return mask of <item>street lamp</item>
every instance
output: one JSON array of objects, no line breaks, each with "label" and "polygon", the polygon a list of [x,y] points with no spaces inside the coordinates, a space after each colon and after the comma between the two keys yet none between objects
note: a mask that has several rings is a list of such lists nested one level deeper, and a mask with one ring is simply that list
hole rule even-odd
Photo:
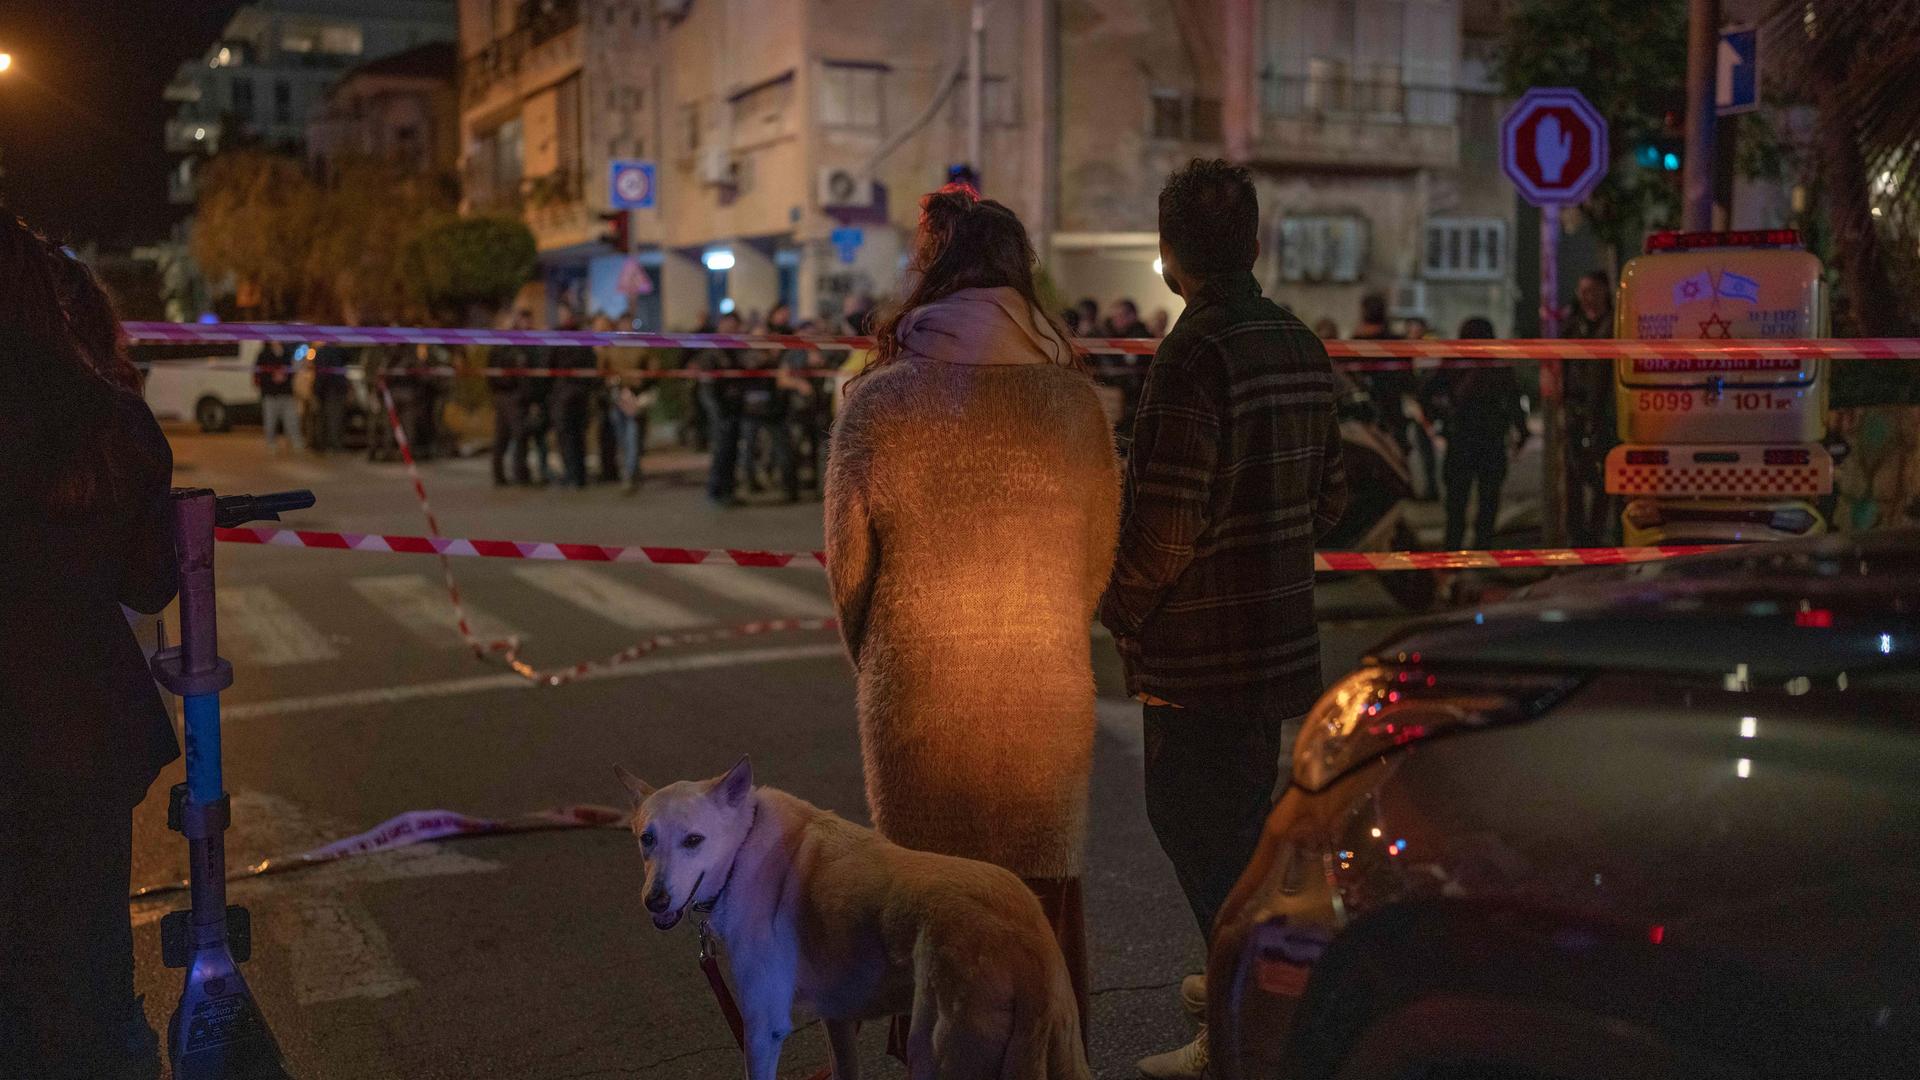
[{"label": "street lamp", "polygon": [[7,72],[11,69],[13,58],[9,52],[0,51],[0,75]]}]

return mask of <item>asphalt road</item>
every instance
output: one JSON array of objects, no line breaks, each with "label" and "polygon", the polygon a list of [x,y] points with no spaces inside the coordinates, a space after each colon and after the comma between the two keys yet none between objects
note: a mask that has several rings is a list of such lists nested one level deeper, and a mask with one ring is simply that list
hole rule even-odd
[{"label": "asphalt road", "polygon": [[[622,803],[610,764],[621,761],[655,782],[710,775],[750,752],[758,779],[864,821],[851,676],[832,633],[796,632],[662,651],[607,676],[540,689],[465,651],[453,630],[437,563],[429,557],[221,546],[221,652],[235,662],[237,683],[225,696],[226,782],[235,802],[228,856],[233,867],[358,833],[405,810],[441,808],[494,817],[572,803]],[[232,899],[252,909],[255,958],[244,968],[298,1078],[687,1078],[738,1075],[738,1056],[697,968],[692,925],[657,933],[639,905],[640,861],[625,831],[586,829],[428,844],[236,885]],[[1086,888],[1094,979],[1093,1062],[1100,1078],[1134,1077],[1133,1061],[1186,1040],[1176,983],[1201,964],[1200,939],[1140,807],[1138,709],[1125,699],[1110,640],[1092,637],[1101,700]],[[827,611],[824,577],[818,569],[656,568],[464,559],[454,567],[483,634],[511,628],[539,666],[602,657],[657,632]],[[818,503],[714,510],[700,497],[696,458],[666,454],[641,494],[493,488],[481,459],[429,463],[426,482],[447,533],[467,537],[812,550],[822,541]],[[175,429],[176,482],[236,492],[312,487],[320,504],[290,523],[304,528],[415,533],[425,531],[400,465],[266,453],[255,429],[213,436]],[[1351,579],[1322,587],[1326,668],[1337,673],[1402,619],[1371,580]],[[186,844],[164,828],[164,792],[180,775],[176,765],[136,813],[135,884],[182,877]],[[159,965],[158,919],[179,897],[134,904],[140,982],[154,1026],[163,1031],[180,975]],[[805,1076],[825,1060],[823,1035],[809,1025],[790,1042],[783,1075]],[[863,1055],[875,1076],[902,1076],[869,1029]]]}]

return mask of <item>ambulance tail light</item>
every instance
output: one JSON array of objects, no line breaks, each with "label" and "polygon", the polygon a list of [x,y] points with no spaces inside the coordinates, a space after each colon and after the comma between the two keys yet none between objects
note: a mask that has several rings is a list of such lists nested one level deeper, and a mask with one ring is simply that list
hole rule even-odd
[{"label": "ambulance tail light", "polygon": [[1776,466],[1808,465],[1811,461],[1811,454],[1809,450],[1800,448],[1784,448],[1764,450],[1763,460],[1766,465]]},{"label": "ambulance tail light", "polygon": [[1625,455],[1625,460],[1628,465],[1655,466],[1664,466],[1669,464],[1670,456],[1667,450],[1628,450]]},{"label": "ambulance tail light", "polygon": [[1658,503],[1647,500],[1635,500],[1627,505],[1622,515],[1629,525],[1638,530],[1652,530],[1664,524],[1665,516]]},{"label": "ambulance tail light", "polygon": [[1806,534],[1814,529],[1818,522],[1816,516],[1809,510],[1797,508],[1777,511],[1771,514],[1769,525],[1776,531],[1797,535]]}]

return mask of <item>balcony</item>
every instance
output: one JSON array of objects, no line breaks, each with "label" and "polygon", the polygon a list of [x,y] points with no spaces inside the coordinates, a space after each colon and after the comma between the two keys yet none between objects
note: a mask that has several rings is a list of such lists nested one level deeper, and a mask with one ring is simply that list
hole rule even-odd
[{"label": "balcony", "polygon": [[462,108],[472,111],[490,103],[500,91],[517,91],[520,76],[525,75],[532,81],[545,82],[541,75],[553,69],[556,77],[582,64],[579,0],[531,0],[521,5],[517,28],[462,61],[460,75]]},{"label": "balcony", "polygon": [[1267,72],[1261,78],[1261,124],[1255,156],[1270,163],[1386,170],[1451,167],[1459,163],[1458,92],[1454,87],[1408,85],[1402,82],[1356,80],[1335,75],[1296,75]]}]

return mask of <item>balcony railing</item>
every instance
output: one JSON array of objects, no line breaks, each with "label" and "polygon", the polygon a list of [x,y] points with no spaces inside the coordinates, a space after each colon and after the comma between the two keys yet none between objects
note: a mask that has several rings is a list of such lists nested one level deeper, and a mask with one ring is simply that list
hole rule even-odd
[{"label": "balcony railing", "polygon": [[1278,120],[1310,120],[1377,125],[1452,126],[1457,116],[1458,91],[1452,87],[1412,85],[1396,81],[1358,80],[1338,75],[1303,75],[1266,72],[1261,81],[1263,118]]},{"label": "balcony railing", "polygon": [[529,54],[577,26],[580,20],[580,0],[526,0],[519,8],[515,29],[468,57],[461,65],[462,103],[471,104],[483,98],[494,85],[516,75],[526,62]]}]

